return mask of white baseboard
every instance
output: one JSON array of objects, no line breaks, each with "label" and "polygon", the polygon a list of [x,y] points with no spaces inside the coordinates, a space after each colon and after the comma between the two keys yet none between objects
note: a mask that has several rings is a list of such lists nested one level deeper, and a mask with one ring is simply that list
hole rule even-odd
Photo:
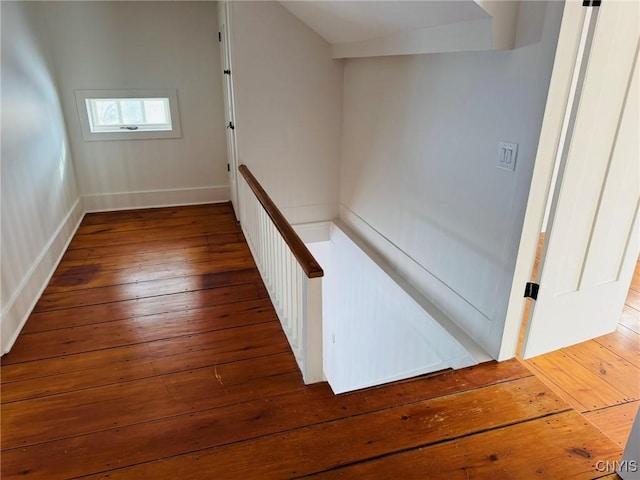
[{"label": "white baseboard", "polygon": [[50,280],[76,231],[84,215],[84,210],[80,197],[72,207],[36,260],[3,310],[0,318],[2,345],[2,355],[10,350],[45,288]]},{"label": "white baseboard", "polygon": [[229,201],[230,197],[229,186],[212,186],[206,187],[126,192],[82,195],[84,206],[86,212],[96,212],[174,206],[191,205],[222,202]]}]

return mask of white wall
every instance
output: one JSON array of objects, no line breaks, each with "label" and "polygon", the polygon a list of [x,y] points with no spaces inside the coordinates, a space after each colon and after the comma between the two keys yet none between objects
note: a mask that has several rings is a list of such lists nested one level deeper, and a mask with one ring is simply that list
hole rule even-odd
[{"label": "white wall", "polygon": [[1,67],[1,91],[2,113],[0,169],[1,173],[1,246],[0,250],[1,274],[1,343],[2,353],[7,352],[28,316],[72,236],[83,213],[76,186],[76,182],[64,123],[55,84],[48,42],[44,35],[44,19],[41,5],[33,2],[2,2],[0,7],[2,40]]},{"label": "white wall", "polygon": [[[46,2],[47,23],[54,63],[58,72],[61,96],[77,170],[79,186],[88,211],[94,210],[229,200],[220,61],[215,2],[115,2]],[[183,138],[177,139],[85,142],[82,138],[74,95],[74,89],[140,89],[177,88]]]},{"label": "white wall", "polygon": [[[511,51],[457,53],[347,60],[345,66],[340,218],[359,233],[420,291],[453,319],[492,355],[498,354],[520,234],[562,12],[563,3],[522,2],[520,9],[516,49]],[[519,143],[516,172],[496,168],[500,140]]]},{"label": "white wall", "polygon": [[235,96],[236,129],[239,164],[247,164],[291,224],[336,218],[337,214],[342,103],[342,63],[331,59],[330,45],[277,2],[231,2],[231,19],[232,77]]}]

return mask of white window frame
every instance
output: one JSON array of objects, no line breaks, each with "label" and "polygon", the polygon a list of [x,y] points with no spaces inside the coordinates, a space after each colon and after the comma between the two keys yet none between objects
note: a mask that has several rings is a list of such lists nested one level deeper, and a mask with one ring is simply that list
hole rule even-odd
[{"label": "white window frame", "polygon": [[[87,141],[120,140],[155,139],[182,138],[179,113],[176,89],[150,89],[148,90],[75,90],[76,103],[83,139]],[[150,99],[165,98],[169,100],[170,129],[159,130],[145,129],[124,129],[99,131],[100,129],[92,131],[90,116],[91,112],[88,107],[90,99],[128,99],[126,98],[139,99]]]}]

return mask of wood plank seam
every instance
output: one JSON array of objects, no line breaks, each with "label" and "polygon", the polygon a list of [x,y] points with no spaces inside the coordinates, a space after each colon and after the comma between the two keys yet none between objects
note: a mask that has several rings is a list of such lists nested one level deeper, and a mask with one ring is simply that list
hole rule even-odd
[{"label": "wood plank seam", "polygon": [[[111,301],[107,301],[80,305],[76,306],[42,309],[34,310],[35,313],[55,312],[57,311],[70,309],[77,308],[83,306],[103,305],[117,303],[121,302],[123,300],[115,300]],[[169,295],[175,295],[187,292],[187,291],[182,291],[169,294],[165,294],[149,295],[143,297],[139,297],[129,298],[126,300],[138,300],[142,299],[163,297]],[[189,292],[196,292],[208,290],[214,290],[218,288],[222,289],[228,287],[217,287],[213,288],[196,288],[188,291]],[[255,285],[255,282],[248,282],[240,285]],[[86,290],[92,290],[91,288]]]},{"label": "wood plank seam", "polygon": [[[291,431],[300,429],[315,425],[320,425],[342,419],[347,418],[354,418],[384,411],[392,408],[403,407],[418,404],[422,402],[440,399],[446,399],[457,395],[470,393],[482,390],[490,386],[496,386],[513,382],[527,378],[533,378],[535,375],[523,375],[516,378],[510,378],[476,386],[473,386],[442,395],[438,395],[431,397],[421,397],[410,401],[394,403],[393,406],[389,406],[368,410],[357,414],[345,413],[344,417],[333,418],[328,420],[309,423],[303,426],[287,430]],[[229,405],[221,405],[216,407],[197,410],[192,410],[187,413],[162,417],[158,417],[154,419],[100,430],[96,430],[92,433],[121,429],[125,427],[149,423],[159,420],[165,420],[171,418],[181,417],[212,410],[216,410],[227,407]],[[102,385],[100,387],[119,384],[132,383],[141,380],[141,378],[137,378],[129,381],[123,381]],[[97,387],[90,387],[85,389],[79,389],[58,394],[49,395],[48,397],[58,396],[78,391],[89,390]],[[182,371],[187,372],[210,369],[213,364]],[[178,371],[165,374],[159,374],[143,378],[149,378],[164,377],[182,372]],[[59,437],[55,441],[71,438],[80,437],[88,434],[84,433],[67,437]],[[254,358],[266,358],[281,355],[281,353],[275,353],[261,356]],[[12,448],[2,449],[2,451],[7,451],[24,448],[25,444]],[[266,399],[289,395],[289,392],[266,397]],[[237,362],[231,361],[217,364],[215,366],[229,365]],[[378,386],[371,389],[367,389],[361,392],[385,388],[385,386]],[[50,442],[51,440],[30,444],[27,446],[31,446]],[[4,406],[14,403],[18,403],[24,400],[18,400],[20,401],[3,403]],[[554,413],[560,413],[571,409],[568,407]],[[272,435],[271,433],[254,438],[266,437]],[[414,379],[414,381],[419,381],[419,379]]]},{"label": "wood plank seam", "polygon": [[[432,442],[428,442],[417,446],[394,451],[364,459],[359,460],[352,462],[334,466],[321,471],[322,473],[339,470],[348,467],[356,465],[363,464],[400,454],[418,450],[428,447],[452,443],[461,439],[483,434],[488,432],[506,429],[515,425],[527,423],[533,421],[560,415],[572,411],[570,407],[566,409],[545,414],[520,421],[512,422],[501,426],[488,428]],[[311,477],[320,472],[312,472],[301,476],[294,477],[290,480],[296,480]]]}]

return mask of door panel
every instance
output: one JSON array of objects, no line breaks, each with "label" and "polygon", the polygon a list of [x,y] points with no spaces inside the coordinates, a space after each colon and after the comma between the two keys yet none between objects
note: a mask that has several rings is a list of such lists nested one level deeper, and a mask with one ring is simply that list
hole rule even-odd
[{"label": "door panel", "polygon": [[605,334],[615,330],[640,248],[640,236],[638,230],[638,210],[640,195],[639,124],[638,43],[638,2],[603,2],[594,21],[593,40],[585,65],[581,92],[571,115],[572,129],[563,147],[558,185],[554,197],[539,274],[540,289],[529,320],[522,353],[524,359]]}]

